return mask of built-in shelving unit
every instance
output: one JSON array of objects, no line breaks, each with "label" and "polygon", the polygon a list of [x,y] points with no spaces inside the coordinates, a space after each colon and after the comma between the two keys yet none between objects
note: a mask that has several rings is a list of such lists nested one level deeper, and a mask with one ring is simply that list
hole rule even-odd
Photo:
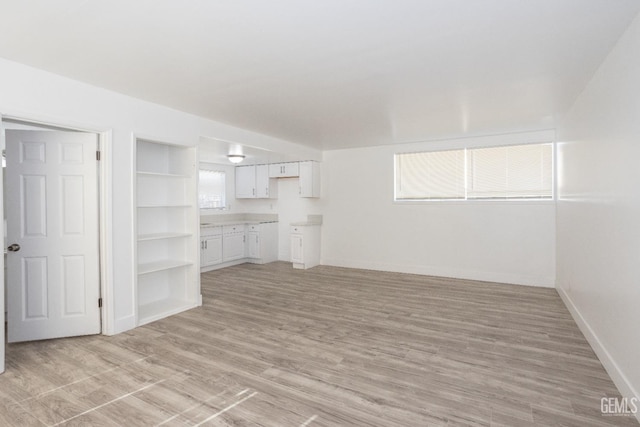
[{"label": "built-in shelving unit", "polygon": [[195,148],[167,144],[138,139],[136,143],[136,155],[137,173],[136,177],[137,271],[137,318],[140,325],[169,316],[201,304],[198,253],[199,254],[197,188],[197,161]]}]

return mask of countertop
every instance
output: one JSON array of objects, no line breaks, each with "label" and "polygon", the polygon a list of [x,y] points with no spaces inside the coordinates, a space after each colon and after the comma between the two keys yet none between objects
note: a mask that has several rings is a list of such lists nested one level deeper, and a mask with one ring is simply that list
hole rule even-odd
[{"label": "countertop", "polygon": [[290,223],[291,226],[318,226],[322,225],[323,221],[323,215],[311,214],[307,215],[307,219],[303,221],[298,221]]},{"label": "countertop", "polygon": [[206,222],[200,223],[200,227],[203,228],[223,226],[230,225],[255,225],[267,223],[276,223],[279,221],[266,221],[244,220],[236,220],[234,221],[229,220],[225,221],[218,221]]}]

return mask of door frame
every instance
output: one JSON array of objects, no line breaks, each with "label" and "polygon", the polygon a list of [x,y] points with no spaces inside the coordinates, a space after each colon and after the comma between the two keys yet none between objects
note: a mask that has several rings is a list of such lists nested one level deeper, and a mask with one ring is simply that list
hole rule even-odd
[{"label": "door frame", "polygon": [[[113,208],[112,185],[113,161],[112,163],[113,130],[107,127],[84,124],[62,120],[58,118],[40,117],[34,115],[21,113],[15,114],[0,112],[0,150],[5,150],[6,146],[4,121],[9,120],[22,122],[28,125],[91,133],[98,135],[98,149],[101,153],[100,160],[97,165],[98,173],[98,191],[99,261],[100,295],[102,299],[101,322],[101,335],[114,335],[113,270],[113,229],[112,216]],[[4,372],[5,360],[5,331],[4,323],[0,329],[0,373]],[[4,273],[0,277],[0,307],[4,316],[5,305],[4,296],[5,289]],[[4,221],[4,189],[1,174],[0,177],[0,216]],[[4,226],[0,230],[0,240],[4,242],[5,238]],[[0,261],[0,270],[4,270],[4,256]]]}]

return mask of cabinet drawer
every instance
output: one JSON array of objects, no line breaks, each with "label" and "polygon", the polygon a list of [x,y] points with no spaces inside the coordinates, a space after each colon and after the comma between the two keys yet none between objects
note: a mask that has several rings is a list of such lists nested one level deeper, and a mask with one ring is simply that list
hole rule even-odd
[{"label": "cabinet drawer", "polygon": [[247,226],[247,231],[257,232],[260,231],[260,226],[256,224],[252,224]]},{"label": "cabinet drawer", "polygon": [[244,233],[245,229],[245,228],[244,224],[239,224],[235,225],[227,225],[223,226],[223,234],[242,233],[240,232]]},{"label": "cabinet drawer", "polygon": [[302,226],[291,226],[290,229],[290,233],[293,234],[302,234],[304,229],[304,227]]},{"label": "cabinet drawer", "polygon": [[202,227],[200,230],[200,235],[203,236],[212,236],[221,235],[222,233],[222,227],[220,226],[216,226],[212,227]]}]

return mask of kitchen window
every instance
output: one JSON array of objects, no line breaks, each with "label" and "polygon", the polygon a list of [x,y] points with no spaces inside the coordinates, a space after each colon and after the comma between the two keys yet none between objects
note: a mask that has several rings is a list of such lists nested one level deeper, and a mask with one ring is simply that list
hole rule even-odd
[{"label": "kitchen window", "polygon": [[199,207],[202,209],[224,209],[226,206],[226,173],[222,171],[199,169]]}]

